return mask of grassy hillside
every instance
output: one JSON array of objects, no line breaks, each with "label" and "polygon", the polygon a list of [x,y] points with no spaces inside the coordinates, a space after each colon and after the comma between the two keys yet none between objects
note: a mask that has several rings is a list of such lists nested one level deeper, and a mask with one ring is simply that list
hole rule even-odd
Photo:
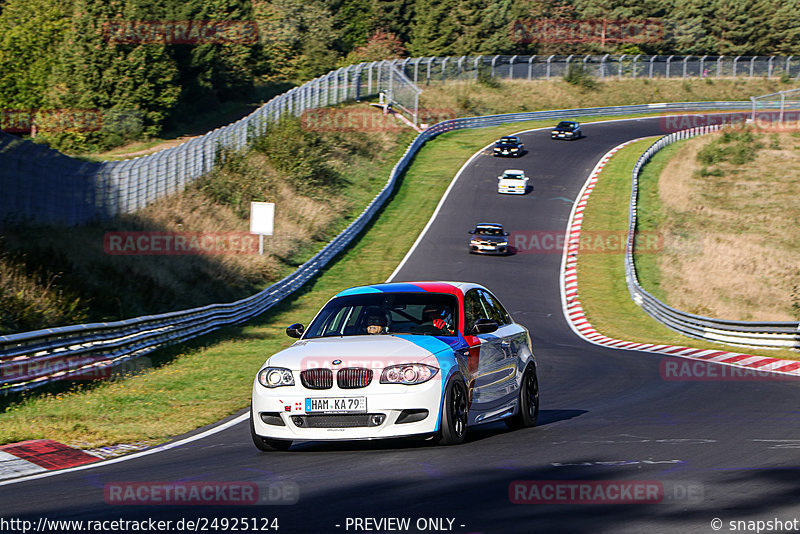
[{"label": "grassy hillside", "polygon": [[[0,238],[0,334],[91,321],[107,321],[169,311],[244,298],[285,276],[345,227],[384,185],[390,170],[414,134],[402,129],[373,133],[305,129],[297,119],[274,127],[246,153],[228,154],[224,165],[190,185],[184,192],[161,199],[139,212],[100,223],[76,228],[45,226],[5,227]],[[232,248],[231,240],[249,231],[249,201],[276,202],[275,234],[265,240],[265,255],[257,256],[257,248],[237,254],[130,255],[109,247],[108,235],[124,238],[127,232],[197,236],[218,240]],[[364,113],[380,113],[362,105]]]}]

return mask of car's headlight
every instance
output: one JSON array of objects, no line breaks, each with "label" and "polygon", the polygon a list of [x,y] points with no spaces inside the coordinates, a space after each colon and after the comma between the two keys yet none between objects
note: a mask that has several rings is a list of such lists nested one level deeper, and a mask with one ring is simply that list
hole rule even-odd
[{"label": "car's headlight", "polygon": [[480,241],[476,240],[471,240],[470,243],[472,245],[479,245],[480,243]]},{"label": "car's headlight", "polygon": [[508,245],[508,241],[503,241],[505,242],[500,242],[496,244],[499,246],[506,246]]},{"label": "car's headlight", "polygon": [[426,382],[436,375],[438,369],[434,367],[423,364],[402,364],[386,367],[383,371],[380,379],[380,383],[385,384],[402,384],[407,385],[420,384]]},{"label": "car's headlight", "polygon": [[283,386],[294,386],[294,379],[292,373],[289,369],[277,367],[268,367],[261,370],[258,374],[258,380],[261,385],[269,388],[273,388]]}]

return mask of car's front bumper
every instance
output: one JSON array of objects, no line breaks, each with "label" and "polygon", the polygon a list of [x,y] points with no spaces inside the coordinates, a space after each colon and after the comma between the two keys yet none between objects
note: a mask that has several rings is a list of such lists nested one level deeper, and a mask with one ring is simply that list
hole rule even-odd
[{"label": "car's front bumper", "polygon": [[498,193],[503,194],[515,194],[524,195],[526,191],[526,187],[504,187],[500,186],[502,187],[498,187]]},{"label": "car's front bumper", "polygon": [[470,245],[470,252],[478,254],[500,255],[504,255],[508,253],[508,245],[496,246],[497,247],[486,246],[482,246]]},{"label": "car's front bumper", "polygon": [[[442,381],[438,375],[427,382],[413,386],[373,383],[365,388],[353,389],[340,389],[335,387],[325,390],[309,390],[297,385],[270,389],[255,383],[252,398],[255,433],[266,438],[288,440],[345,440],[378,439],[430,434],[438,430],[442,393]],[[356,414],[364,417],[339,414],[310,414],[306,412],[306,398],[330,398],[334,397],[366,397],[366,414]],[[381,424],[373,424],[372,416],[382,416]],[[365,424],[369,426],[346,426],[354,424]],[[310,428],[317,424],[330,426]],[[398,422],[401,417],[408,422]]]}]

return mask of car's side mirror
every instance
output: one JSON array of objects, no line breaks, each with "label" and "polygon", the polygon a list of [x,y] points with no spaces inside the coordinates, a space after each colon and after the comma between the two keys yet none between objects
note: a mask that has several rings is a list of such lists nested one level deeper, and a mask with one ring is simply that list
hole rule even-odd
[{"label": "car's side mirror", "polygon": [[474,235],[475,233],[475,231],[473,230],[469,231],[468,230],[468,234]]},{"label": "car's side mirror", "polygon": [[299,323],[295,323],[286,328],[286,332],[287,336],[294,338],[301,338],[305,330],[303,325]]},{"label": "car's side mirror", "polygon": [[492,319],[484,318],[477,319],[472,329],[473,335],[487,334],[496,331],[499,327],[498,323]]},{"label": "car's side mirror", "polygon": [[511,234],[510,233],[506,231],[502,233],[504,234],[503,235],[507,236]]}]

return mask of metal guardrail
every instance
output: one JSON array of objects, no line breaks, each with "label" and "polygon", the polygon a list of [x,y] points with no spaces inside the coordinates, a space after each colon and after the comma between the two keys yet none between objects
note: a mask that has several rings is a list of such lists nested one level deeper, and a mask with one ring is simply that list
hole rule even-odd
[{"label": "metal guardrail", "polygon": [[190,339],[228,325],[238,324],[262,313],[295,291],[322,269],[362,231],[391,195],[398,180],[418,151],[427,141],[443,133],[459,129],[488,127],[523,121],[647,113],[664,113],[673,111],[748,110],[751,102],[698,102],[686,103],[655,104],[517,113],[447,120],[430,127],[415,138],[395,165],[385,186],[355,220],[312,258],[290,275],[253,296],[231,303],[210,305],[192,309],[113,322],[71,326],[0,336],[0,393],[30,389],[53,381],[79,377],[148,353],[160,347]]},{"label": "metal guardrail", "polygon": [[800,322],[759,322],[724,320],[695,315],[677,310],[660,301],[642,288],[638,281],[633,255],[637,213],[638,181],[641,170],[648,161],[660,150],[677,141],[717,131],[722,125],[711,125],[676,132],[661,138],[651,145],[639,158],[632,172],[632,188],[629,209],[629,226],[625,257],[625,270],[626,280],[632,299],[646,311],[651,317],[673,330],[693,338],[739,345],[773,348],[800,348]]}]

